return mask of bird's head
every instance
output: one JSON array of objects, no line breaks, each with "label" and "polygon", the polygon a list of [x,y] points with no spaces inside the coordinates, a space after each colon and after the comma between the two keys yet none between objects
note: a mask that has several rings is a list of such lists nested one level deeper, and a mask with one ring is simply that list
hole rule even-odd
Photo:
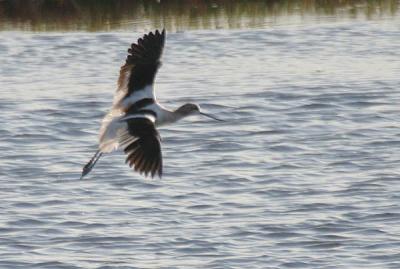
[{"label": "bird's head", "polygon": [[176,113],[182,115],[180,116],[185,117],[191,115],[199,114],[200,112],[200,107],[196,104],[188,103],[183,105],[176,110]]},{"label": "bird's head", "polygon": [[199,114],[213,119],[219,121],[224,121],[222,120],[210,115],[203,112],[201,112],[200,107],[199,105],[190,103],[186,103],[188,104],[183,105],[176,110],[175,112],[183,117],[186,117],[192,115],[197,115]]}]

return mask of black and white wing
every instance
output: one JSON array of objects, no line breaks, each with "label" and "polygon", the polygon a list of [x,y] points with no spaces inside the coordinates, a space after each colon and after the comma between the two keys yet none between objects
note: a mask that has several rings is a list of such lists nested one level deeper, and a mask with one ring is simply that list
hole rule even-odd
[{"label": "black and white wing", "polygon": [[125,123],[121,122],[120,118],[126,115],[131,115],[135,113],[139,110],[155,102],[155,97],[153,85],[157,71],[161,64],[160,60],[165,42],[165,30],[161,31],[156,30],[155,33],[151,32],[138,39],[137,43],[133,43],[129,49],[127,58],[125,63],[121,68],[118,83],[118,88],[114,96],[113,106],[110,111],[103,119],[99,137],[100,143],[100,150],[103,152],[111,152],[119,147],[119,137],[125,129]]},{"label": "black and white wing", "polygon": [[119,143],[127,155],[126,162],[131,167],[133,166],[135,171],[146,176],[151,175],[152,178],[157,174],[161,179],[162,173],[162,158],[160,137],[158,132],[155,127],[154,120],[150,115],[139,117],[135,114],[130,116],[126,116],[127,131],[121,134]]},{"label": "black and white wing", "polygon": [[125,65],[121,67],[119,80],[118,81],[118,89],[114,101],[114,106],[122,106],[123,109],[127,110],[132,104],[145,98],[154,100],[155,98],[153,85],[156,74],[161,64],[160,60],[165,42],[165,29],[161,33],[157,29],[155,33],[151,32],[138,39],[137,43],[133,43],[128,50],[128,54]]}]

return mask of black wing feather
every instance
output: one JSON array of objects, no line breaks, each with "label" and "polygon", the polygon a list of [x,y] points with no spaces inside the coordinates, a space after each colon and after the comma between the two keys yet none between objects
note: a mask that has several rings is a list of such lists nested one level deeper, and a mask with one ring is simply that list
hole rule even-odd
[{"label": "black wing feather", "polygon": [[134,170],[146,176],[150,174],[152,178],[157,174],[161,179],[162,173],[162,158],[160,138],[159,134],[155,127],[154,123],[149,118],[135,118],[127,120],[128,128],[128,132],[130,136],[136,139],[125,147],[124,151],[127,155],[126,162],[130,167],[134,166]]},{"label": "black wing feather", "polygon": [[164,45],[165,41],[165,29],[160,33],[157,29],[154,34],[151,32],[138,39],[137,44],[133,43],[128,51],[129,55],[127,57],[126,61],[125,68],[129,66],[131,67],[130,77],[129,78],[127,96],[134,92],[142,89],[148,85],[153,84],[155,76],[159,67],[161,63],[160,60]]}]

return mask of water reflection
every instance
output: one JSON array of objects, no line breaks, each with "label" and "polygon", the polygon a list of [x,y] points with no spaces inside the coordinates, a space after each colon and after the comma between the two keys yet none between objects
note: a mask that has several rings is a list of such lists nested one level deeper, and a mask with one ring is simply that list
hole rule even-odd
[{"label": "water reflection", "polygon": [[255,28],[278,23],[284,17],[286,24],[288,19],[294,22],[314,21],[320,18],[356,18],[360,17],[369,19],[388,16],[394,16],[398,14],[399,0],[348,1],[342,0],[320,1],[315,0],[259,1],[207,1],[195,0],[187,1],[182,0],[170,1],[137,1],[121,0],[113,1],[61,0],[47,1],[43,0],[33,1],[11,0],[2,0],[0,4],[0,30],[56,31],[104,31],[129,29],[130,30],[160,27],[165,27],[170,30],[232,28]]}]

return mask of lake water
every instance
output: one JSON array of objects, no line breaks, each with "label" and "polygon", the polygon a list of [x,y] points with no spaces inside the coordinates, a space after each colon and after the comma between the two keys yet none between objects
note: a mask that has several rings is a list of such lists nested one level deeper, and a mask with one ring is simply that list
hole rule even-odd
[{"label": "lake water", "polygon": [[251,28],[246,27],[168,31],[163,63],[156,80],[157,97],[167,107],[173,109],[186,102],[198,102],[204,110],[226,120],[222,123],[198,117],[193,117],[160,129],[163,144],[164,176],[161,180],[143,178],[124,164],[125,157],[122,151],[106,155],[85,180],[79,180],[81,169],[96,150],[99,123],[111,104],[120,66],[125,60],[127,46],[148,30],[97,32],[73,31],[31,32],[13,28],[0,33],[0,184],[0,268],[319,268],[400,268],[400,107],[400,20],[398,14],[373,18],[340,18],[329,16],[319,20],[312,16],[306,21],[280,18],[279,22]]}]

